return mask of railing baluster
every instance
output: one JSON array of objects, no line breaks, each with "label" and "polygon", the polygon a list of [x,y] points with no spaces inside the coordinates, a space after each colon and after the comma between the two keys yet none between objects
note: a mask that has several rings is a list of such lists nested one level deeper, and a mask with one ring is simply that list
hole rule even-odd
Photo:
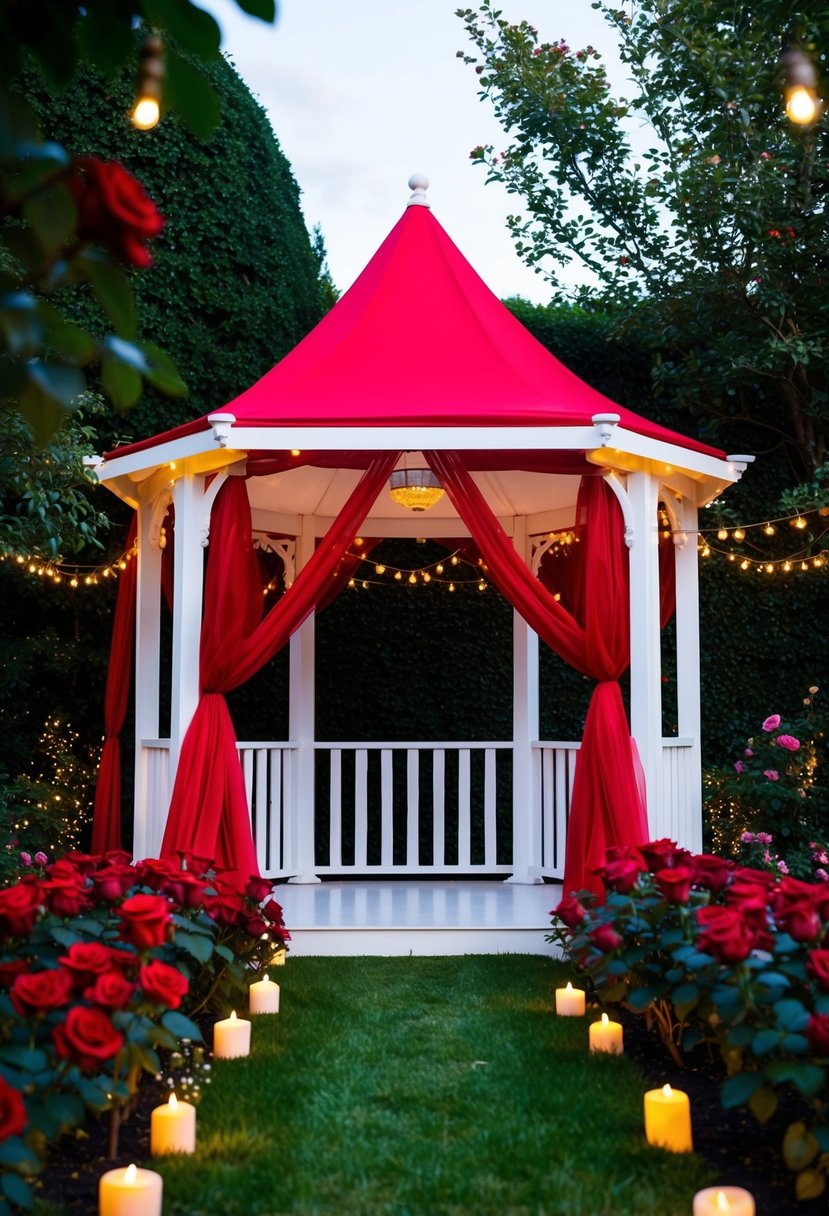
[{"label": "railing baluster", "polygon": [[355,869],[365,869],[367,862],[367,843],[368,831],[367,808],[367,784],[368,752],[364,749],[356,749],[355,757]]},{"label": "railing baluster", "polygon": [[445,846],[445,749],[433,749],[433,756],[433,866],[444,866]]},{"label": "railing baluster", "polygon": [[470,749],[459,749],[458,758],[458,866],[469,866],[471,859],[471,827],[470,804],[471,780]]},{"label": "railing baluster", "polygon": [[495,865],[497,858],[497,829],[496,806],[497,783],[496,760],[497,754],[495,750],[490,748],[485,750],[484,809],[484,843],[485,847],[484,860],[486,865]]},{"label": "railing baluster", "polygon": [[342,750],[337,748],[332,748],[330,755],[330,768],[329,812],[330,818],[329,843],[329,865],[336,866],[342,866]]},{"label": "railing baluster", "polygon": [[268,796],[268,750],[261,748],[255,751],[255,764],[254,799],[251,809],[255,843],[260,871],[269,869],[267,842]]},{"label": "railing baluster", "polygon": [[407,749],[407,841],[406,858],[408,866],[417,866],[419,862],[419,753],[417,749]]},{"label": "railing baluster", "polygon": [[268,857],[267,864],[269,869],[281,869],[284,863],[281,846],[282,806],[282,754],[281,749],[274,748],[269,750],[269,783],[267,849]]},{"label": "railing baluster", "polygon": [[393,861],[393,753],[390,749],[381,749],[381,864],[385,866],[391,866]]}]

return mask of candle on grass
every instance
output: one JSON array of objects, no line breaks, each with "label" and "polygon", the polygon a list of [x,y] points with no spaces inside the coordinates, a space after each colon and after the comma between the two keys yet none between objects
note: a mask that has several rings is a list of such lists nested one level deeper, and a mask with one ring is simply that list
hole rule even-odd
[{"label": "candle on grass", "polygon": [[573,988],[572,984],[569,980],[565,988],[556,988],[555,996],[556,1013],[561,1016],[582,1016],[585,1012],[585,994],[583,990]]},{"label": "candle on grass", "polygon": [[607,1052],[613,1054],[623,1054],[623,1033],[621,1024],[609,1020],[607,1013],[602,1013],[600,1021],[591,1024],[589,1028],[589,1044],[591,1052]]},{"label": "candle on grass", "polygon": [[693,1201],[693,1216],[755,1216],[755,1202],[751,1193],[741,1187],[723,1186],[704,1189],[695,1195]]},{"label": "candle on grass", "polygon": [[111,1170],[102,1175],[99,1181],[99,1216],[161,1216],[162,1206],[162,1178],[157,1172],[131,1166]]},{"label": "candle on grass", "polygon": [[693,1152],[690,1104],[687,1094],[666,1084],[660,1089],[649,1091],[644,1095],[645,1134],[649,1144],[679,1153]]},{"label": "candle on grass", "polygon": [[278,1013],[280,1004],[280,986],[269,979],[266,973],[261,980],[250,985],[249,994],[249,1006],[251,1014],[261,1014]]},{"label": "candle on grass", "polygon": [[153,1109],[151,1113],[150,1151],[152,1156],[158,1156],[176,1153],[191,1153],[195,1152],[196,1136],[196,1109],[192,1104],[185,1101],[179,1102],[175,1094],[171,1092],[168,1102]]},{"label": "candle on grass", "polygon": [[228,1019],[217,1021],[214,1025],[214,1057],[219,1058],[235,1058],[250,1055],[251,1023],[247,1020],[237,1018],[234,1010]]}]

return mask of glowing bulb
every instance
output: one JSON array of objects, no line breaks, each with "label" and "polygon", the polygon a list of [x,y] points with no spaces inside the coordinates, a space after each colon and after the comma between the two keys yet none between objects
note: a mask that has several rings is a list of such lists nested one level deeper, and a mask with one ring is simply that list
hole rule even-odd
[{"label": "glowing bulb", "polygon": [[765,569],[768,574],[772,574],[774,571],[774,565],[771,563],[767,563]]},{"label": "glowing bulb", "polygon": [[457,555],[453,554],[450,559],[450,561],[453,566],[457,566],[460,560]]},{"label": "glowing bulb", "polygon": [[798,85],[791,89],[786,99],[786,114],[791,121],[799,125],[808,125],[815,121],[820,109],[820,104],[814,90],[803,85]]},{"label": "glowing bulb", "polygon": [[738,542],[743,540],[745,536],[745,532],[742,528],[738,528],[734,530],[733,535],[734,540],[738,541]]},{"label": "glowing bulb", "polygon": [[301,454],[301,450],[297,449],[291,449],[290,453],[292,457],[299,457]]},{"label": "glowing bulb", "polygon": [[414,572],[409,574],[408,583],[411,585],[415,585],[417,582],[417,578]]},{"label": "glowing bulb", "polygon": [[824,560],[820,557],[815,557],[813,564],[815,568],[820,568],[824,564]]},{"label": "glowing bulb", "polygon": [[139,130],[150,130],[158,124],[160,117],[160,107],[157,98],[145,96],[138,99],[130,115],[131,123]]},{"label": "glowing bulb", "polygon": [[435,568],[437,575],[442,575],[444,572],[444,567],[442,563],[438,563]]},{"label": "glowing bulb", "polygon": [[363,581],[362,586],[363,589],[368,589],[368,585],[369,585],[367,581]]},{"label": "glowing bulb", "polygon": [[348,582],[348,586],[353,589],[356,585],[355,579],[351,578]]},{"label": "glowing bulb", "polygon": [[717,537],[720,541],[728,539],[728,530],[724,527],[718,528]]},{"label": "glowing bulb", "polygon": [[749,563],[747,560],[743,560],[740,564],[740,568],[743,570],[747,570],[749,567]]},{"label": "glowing bulb", "polygon": [[805,571],[808,570],[808,566],[806,562],[804,560],[801,564],[801,571]]},{"label": "glowing bulb", "polygon": [[766,535],[770,536],[775,535],[776,529],[772,523],[768,523],[764,526],[763,530]]},{"label": "glowing bulb", "polygon": [[702,548],[702,555],[705,559],[710,556],[710,549],[707,545]]},{"label": "glowing bulb", "polygon": [[396,571],[394,575],[395,580],[400,581],[401,581],[403,576],[401,571]]},{"label": "glowing bulb", "polygon": [[356,547],[362,547],[364,544],[364,539],[358,536],[354,538],[354,543]]},{"label": "glowing bulb", "polygon": [[449,587],[450,588],[448,588],[450,592],[454,592],[455,590],[455,584],[452,582],[450,582]]},{"label": "glowing bulb", "polygon": [[807,528],[807,521],[805,517],[798,515],[794,525],[797,529],[801,530]]},{"label": "glowing bulb", "polygon": [[485,581],[482,580],[478,585],[478,590],[482,592],[486,590],[487,585]]},{"label": "glowing bulb", "polygon": [[381,564],[375,565],[375,571],[379,576],[385,573],[386,569],[385,565]]},{"label": "glowing bulb", "polygon": [[427,571],[423,573],[423,579],[424,583],[429,583],[431,580],[431,574]]},{"label": "glowing bulb", "polygon": [[783,567],[784,571],[789,572],[792,568],[791,562],[787,561],[785,561]]}]

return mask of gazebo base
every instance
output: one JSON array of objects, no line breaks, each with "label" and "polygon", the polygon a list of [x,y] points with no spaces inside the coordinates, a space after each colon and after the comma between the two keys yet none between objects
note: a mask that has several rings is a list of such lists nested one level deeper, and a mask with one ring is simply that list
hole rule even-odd
[{"label": "gazebo base", "polygon": [[544,939],[550,927],[550,910],[561,897],[561,884],[515,885],[493,880],[365,881],[327,882],[311,886],[280,884],[275,891],[292,935],[291,952],[294,956],[339,956],[433,956],[475,954],[518,953],[554,955],[559,951]]}]

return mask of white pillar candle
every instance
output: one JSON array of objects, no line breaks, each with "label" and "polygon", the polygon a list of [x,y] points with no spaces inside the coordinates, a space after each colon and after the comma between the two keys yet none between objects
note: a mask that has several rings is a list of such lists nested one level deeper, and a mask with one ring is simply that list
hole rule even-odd
[{"label": "white pillar candle", "polygon": [[270,980],[266,973],[262,980],[250,984],[249,995],[249,1006],[251,1014],[259,1014],[278,1013],[280,1002],[280,985]]},{"label": "white pillar candle", "polygon": [[606,1052],[614,1054],[623,1054],[623,1031],[620,1023],[610,1021],[607,1014],[603,1013],[600,1021],[592,1023],[589,1028],[589,1046],[591,1052]]},{"label": "white pillar candle", "polygon": [[687,1094],[666,1084],[660,1089],[649,1091],[644,1095],[644,1114],[646,1138],[649,1144],[679,1153],[693,1152],[690,1104]]},{"label": "white pillar candle", "polygon": [[561,1016],[582,1016],[585,1012],[585,994],[583,990],[573,988],[572,984],[569,980],[565,988],[556,988],[555,996],[556,1013]]},{"label": "white pillar candle", "polygon": [[186,1101],[178,1101],[175,1093],[171,1093],[168,1102],[153,1109],[151,1113],[150,1150],[152,1156],[158,1156],[179,1153],[191,1153],[195,1152],[196,1136],[196,1108]]},{"label": "white pillar candle", "polygon": [[740,1187],[723,1186],[704,1189],[695,1195],[693,1201],[693,1216],[755,1216],[755,1202],[751,1193]]},{"label": "white pillar candle", "polygon": [[238,1019],[234,1010],[228,1019],[217,1021],[214,1025],[214,1057],[219,1058],[234,1058],[250,1055],[251,1022],[243,1019]]},{"label": "white pillar candle", "polygon": [[99,1183],[99,1216],[161,1216],[162,1206],[162,1178],[158,1173],[131,1165],[127,1167],[110,1170],[101,1176]]}]

